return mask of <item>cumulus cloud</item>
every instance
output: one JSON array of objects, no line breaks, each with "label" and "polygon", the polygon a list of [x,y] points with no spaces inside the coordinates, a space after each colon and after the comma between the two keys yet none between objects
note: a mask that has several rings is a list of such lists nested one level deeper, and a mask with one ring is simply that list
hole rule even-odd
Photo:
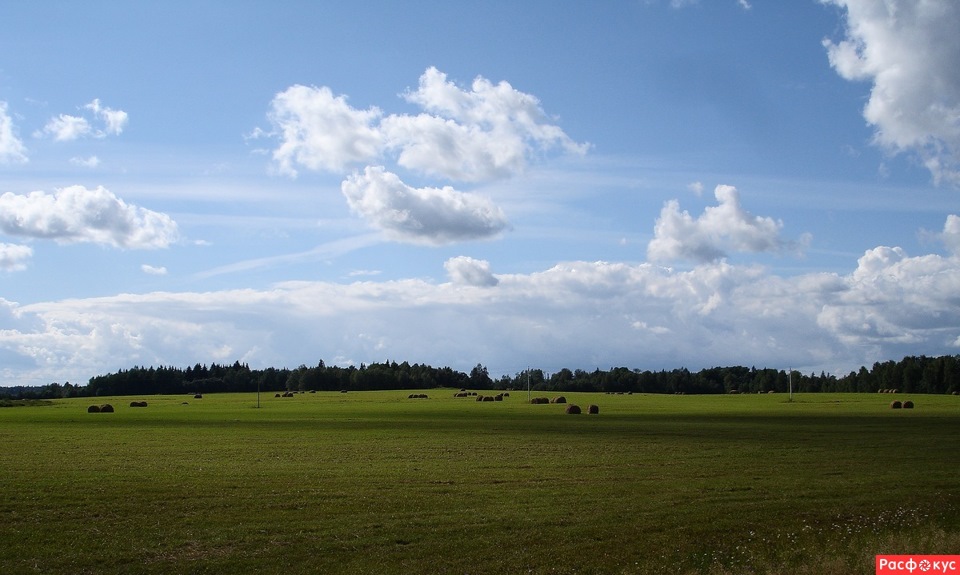
[{"label": "cumulus cloud", "polygon": [[454,281],[439,284],[415,279],[348,283],[286,282],[261,290],[232,290],[204,293],[156,293],[21,304],[0,301],[0,346],[17,366],[16,382],[84,381],[92,375],[140,364],[191,365],[199,361],[239,359],[260,367],[316,362],[316,349],[324,349],[324,360],[366,362],[395,358],[469,370],[480,361],[494,373],[514,373],[534,362],[545,370],[623,366],[650,369],[740,364],[842,373],[878,361],[910,354],[953,354],[960,334],[960,258],[931,255],[910,256],[900,248],[880,246],[865,252],[847,274],[815,273],[783,278],[760,266],[740,266],[721,261],[682,271],[650,264],[571,261],[528,274],[497,274],[497,289],[463,289],[464,283],[475,286],[491,276],[486,261],[452,257],[445,266]]},{"label": "cumulus cloud", "polygon": [[8,192],[0,196],[0,230],[8,235],[32,238],[51,239],[64,243],[89,242],[123,248],[137,249],[166,247],[178,238],[178,226],[168,215],[128,204],[103,187],[90,189],[77,185],[57,190],[53,195],[39,190],[22,196]]},{"label": "cumulus cloud", "polygon": [[298,166],[312,170],[340,172],[354,165],[372,162],[388,151],[396,152],[398,165],[427,175],[472,182],[511,176],[522,170],[534,154],[558,148],[571,153],[584,153],[589,146],[574,142],[546,116],[535,96],[515,90],[507,81],[494,84],[481,77],[475,79],[468,91],[447,80],[446,75],[431,66],[420,78],[418,90],[404,94],[406,100],[423,108],[426,113],[415,115],[384,115],[376,106],[362,111],[350,106],[345,96],[335,96],[329,87],[293,86],[275,96],[268,115],[274,128],[269,133],[258,131],[254,134],[279,136],[280,143],[272,155],[281,174],[296,175]]},{"label": "cumulus cloud", "polygon": [[91,102],[83,106],[83,110],[89,110],[92,114],[92,120],[86,117],[61,114],[50,119],[42,130],[38,130],[34,135],[39,138],[46,136],[52,137],[56,141],[71,141],[85,137],[104,138],[110,135],[120,135],[128,122],[128,114],[121,110],[116,110],[101,105],[99,99],[95,99]]},{"label": "cumulus cloud", "polygon": [[78,157],[74,157],[70,159],[70,163],[77,166],[87,168],[95,168],[101,163],[98,157],[94,155],[86,158]]},{"label": "cumulus cloud", "polygon": [[105,124],[102,133],[106,134],[117,135],[121,134],[129,119],[128,115],[125,111],[112,109],[111,107],[102,106],[99,99],[95,99],[83,108],[92,111],[95,117],[99,119]]},{"label": "cumulus cloud", "polygon": [[509,226],[501,209],[487,199],[473,194],[462,193],[448,186],[441,188],[415,188],[405,185],[396,174],[388,172],[382,167],[368,167],[361,173],[355,173],[345,180],[341,187],[351,209],[366,219],[393,239],[421,243],[442,244],[465,240],[492,237]]},{"label": "cumulus cloud", "polygon": [[481,181],[511,176],[523,170],[529,157],[536,152],[558,148],[569,153],[583,154],[589,146],[576,143],[548,118],[535,97],[515,89],[504,80],[496,84],[478,76],[467,91],[448,80],[445,74],[431,66],[420,78],[418,90],[404,94],[406,100],[422,107],[429,114],[390,116],[383,120],[382,126],[388,147],[399,150],[398,164],[427,174],[462,181]]},{"label": "cumulus cloud", "polygon": [[944,244],[955,257],[960,257],[960,216],[950,214],[947,219],[940,237]]},{"label": "cumulus cloud", "polygon": [[781,252],[789,243],[779,237],[783,222],[767,217],[754,216],[742,208],[736,187],[718,184],[714,192],[719,205],[706,208],[702,215],[695,218],[686,211],[681,211],[677,200],[671,200],[665,204],[655,225],[654,237],[648,245],[648,258],[652,261],[670,261],[682,259],[703,263],[718,260],[727,256],[729,251],[744,252]]},{"label": "cumulus cloud", "polygon": [[18,271],[25,269],[27,260],[31,259],[33,252],[29,246],[13,244],[0,243],[0,270],[7,271]]},{"label": "cumulus cloud", "polygon": [[849,80],[864,80],[872,82],[870,98],[863,111],[864,117],[875,129],[875,142],[893,152],[914,152],[920,157],[937,182],[947,181],[960,186],[960,67],[956,66],[960,58],[960,4],[953,2],[921,2],[898,0],[821,0],[844,8],[846,19],[846,37],[838,42],[824,39],[830,63],[840,76]]},{"label": "cumulus cloud", "polygon": [[155,275],[160,276],[167,275],[168,272],[166,267],[159,267],[146,264],[142,264],[140,270],[149,275]]},{"label": "cumulus cloud", "polygon": [[22,142],[17,136],[14,130],[13,122],[7,111],[8,107],[7,102],[0,100],[0,163],[23,163],[27,161],[26,150]]},{"label": "cumulus cloud", "polygon": [[478,287],[492,287],[497,285],[500,281],[491,273],[489,261],[483,260],[479,260],[465,256],[459,256],[449,259],[443,264],[452,282],[459,285],[464,285]]},{"label": "cumulus cloud", "polygon": [[280,173],[296,177],[298,165],[311,170],[341,172],[350,165],[372,161],[378,157],[383,145],[383,137],[374,122],[379,119],[381,112],[376,108],[357,110],[349,105],[345,96],[334,96],[330,88],[295,85],[276,95],[272,102],[269,117],[281,140],[279,147],[273,152],[273,158]]},{"label": "cumulus cloud", "polygon": [[577,154],[585,153],[589,145],[576,143],[546,115],[535,96],[516,90],[508,82],[493,83],[478,76],[467,90],[448,80],[446,75],[431,66],[420,78],[417,90],[405,92],[403,99],[424,109],[419,115],[392,114],[386,116],[375,106],[362,111],[351,106],[344,95],[335,95],[329,87],[293,86],[275,96],[270,107],[271,131],[255,130],[252,137],[276,137],[280,143],[272,153],[274,167],[281,173],[295,177],[300,169],[338,173],[365,165],[363,173],[351,175],[340,186],[352,209],[396,241],[440,243],[489,237],[506,228],[506,217],[489,199],[477,197],[467,190],[456,190],[450,186],[411,188],[392,173],[370,164],[393,158],[398,166],[425,176],[470,183],[509,177],[522,172],[533,158],[556,150]]}]

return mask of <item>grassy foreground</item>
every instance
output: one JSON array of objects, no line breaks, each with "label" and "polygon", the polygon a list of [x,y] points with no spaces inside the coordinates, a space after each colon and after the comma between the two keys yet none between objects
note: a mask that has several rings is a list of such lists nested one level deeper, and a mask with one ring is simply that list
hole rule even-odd
[{"label": "grassy foreground", "polygon": [[[431,390],[428,399],[407,399],[408,392],[315,393],[280,399],[264,393],[259,410],[254,395],[165,396],[60,400],[47,405],[0,409],[0,573],[378,573],[675,573],[679,574],[792,573],[845,574],[872,573],[875,553],[960,553],[960,397],[912,395],[914,410],[890,410],[891,395],[807,395],[707,396],[564,394],[571,403],[600,406],[599,415],[565,415],[563,405],[529,405],[524,391],[497,403],[454,398],[451,390]],[[116,413],[85,413],[91,403],[112,403]],[[132,400],[147,400],[148,408],[128,408]]]}]

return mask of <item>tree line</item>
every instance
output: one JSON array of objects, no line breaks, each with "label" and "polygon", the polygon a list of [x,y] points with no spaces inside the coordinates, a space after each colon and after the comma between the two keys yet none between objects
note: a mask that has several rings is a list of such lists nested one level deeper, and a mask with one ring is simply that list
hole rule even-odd
[{"label": "tree line", "polygon": [[551,375],[540,369],[530,369],[493,379],[484,365],[478,364],[468,374],[450,368],[391,361],[343,367],[326,365],[322,360],[313,367],[251,369],[246,363],[198,365],[190,367],[135,367],[109,374],[92,377],[86,385],[52,383],[44,386],[0,387],[0,399],[43,399],[123,395],[186,394],[225,392],[344,391],[461,388],[488,390],[574,391],[620,393],[668,393],[703,394],[788,392],[791,388],[797,393],[842,392],[872,393],[894,389],[906,393],[960,393],[960,355],[935,357],[908,356],[899,361],[877,362],[869,369],[865,366],[842,377],[824,373],[819,374],[751,367],[715,367],[692,372],[684,368],[656,371],[620,367],[591,371],[563,369]]}]

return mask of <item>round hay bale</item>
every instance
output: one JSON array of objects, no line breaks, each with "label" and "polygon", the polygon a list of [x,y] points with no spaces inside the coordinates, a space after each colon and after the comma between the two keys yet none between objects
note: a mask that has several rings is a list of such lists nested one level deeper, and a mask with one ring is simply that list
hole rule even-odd
[{"label": "round hay bale", "polygon": [[563,396],[557,396],[551,400],[551,403],[560,404],[565,404],[567,401],[565,397]]},{"label": "round hay bale", "polygon": [[596,405],[590,405],[588,408],[588,414],[599,414],[599,407]]},{"label": "round hay bale", "polygon": [[96,405],[90,405],[87,410],[88,413],[99,413],[100,411],[100,406]]},{"label": "round hay bale", "polygon": [[482,401],[485,402],[491,402],[495,401],[495,400],[494,396],[482,396]]},{"label": "round hay bale", "polygon": [[565,412],[568,414],[581,414],[582,412],[580,407],[574,404],[568,404],[566,407]]},{"label": "round hay bale", "polygon": [[511,395],[507,392],[502,394],[504,398],[505,397],[509,397]]},{"label": "round hay bale", "polygon": [[112,405],[110,404],[104,404],[99,407],[101,413],[113,413],[114,409]]},{"label": "round hay bale", "polygon": [[130,407],[132,408],[147,407],[147,402],[145,401],[134,401],[130,403]]},{"label": "round hay bale", "polygon": [[200,393],[194,395],[194,399],[202,399],[202,394],[198,394]]},{"label": "round hay bale", "polygon": [[494,395],[494,400],[497,401],[503,401],[503,394],[499,394],[495,396]]},{"label": "round hay bale", "polygon": [[902,408],[902,404],[898,399],[890,403],[890,408],[895,409],[900,409]]},{"label": "round hay bale", "polygon": [[914,404],[911,400],[907,400],[903,402],[902,407],[902,408],[906,409],[910,409],[914,408]]},{"label": "round hay bale", "polygon": [[276,393],[275,396],[275,398],[281,398],[281,394],[280,393]]},{"label": "round hay bale", "polygon": [[476,397],[476,401],[478,402],[482,402],[484,400],[484,396],[482,395],[477,395]]}]

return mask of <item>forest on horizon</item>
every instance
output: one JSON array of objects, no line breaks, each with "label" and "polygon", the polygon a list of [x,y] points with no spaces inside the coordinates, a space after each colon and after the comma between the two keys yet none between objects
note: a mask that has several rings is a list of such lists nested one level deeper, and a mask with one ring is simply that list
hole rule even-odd
[{"label": "forest on horizon", "polygon": [[391,361],[343,367],[326,365],[322,360],[313,367],[252,369],[238,361],[231,365],[199,364],[189,367],[135,367],[109,374],[92,377],[86,385],[52,383],[44,386],[0,387],[0,399],[49,399],[75,397],[240,392],[403,390],[446,388],[461,388],[477,390],[520,390],[577,392],[701,394],[789,392],[790,388],[797,393],[835,392],[874,393],[891,389],[904,393],[960,393],[960,355],[938,357],[908,356],[899,361],[876,362],[870,369],[865,366],[842,377],[832,375],[739,366],[706,368],[694,373],[686,369],[652,371],[620,367],[591,371],[563,369],[551,374],[539,369],[527,369],[510,376],[491,378],[487,369],[479,363],[468,374],[448,367],[438,368],[423,364]]}]

